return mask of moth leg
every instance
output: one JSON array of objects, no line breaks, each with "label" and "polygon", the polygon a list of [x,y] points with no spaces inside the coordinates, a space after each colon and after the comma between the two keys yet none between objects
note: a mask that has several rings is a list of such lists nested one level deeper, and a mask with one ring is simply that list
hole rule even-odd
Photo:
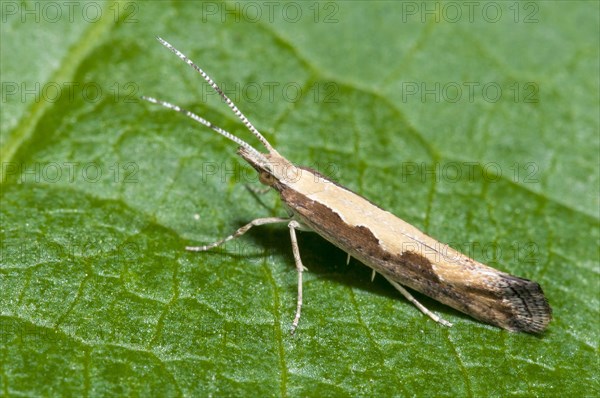
[{"label": "moth leg", "polygon": [[303,265],[300,256],[299,249],[296,236],[296,229],[302,230],[306,228],[296,221],[293,220],[289,222],[288,226],[290,230],[290,234],[294,259],[298,275],[298,284],[297,303],[297,307],[295,317],[292,324],[290,333],[293,335],[298,325],[300,318],[301,314],[302,300],[302,272],[306,269]]},{"label": "moth leg", "polygon": [[259,188],[252,186],[248,184],[245,184],[246,188],[253,193],[257,195],[261,195],[265,194],[271,190],[271,186],[267,186]]},{"label": "moth leg", "polygon": [[288,222],[291,220],[289,218],[269,217],[267,218],[262,218],[256,219],[245,225],[237,230],[234,234],[230,235],[225,238],[210,244],[202,246],[186,246],[186,250],[195,252],[206,251],[223,244],[228,241],[236,238],[242,235],[255,226],[276,223]]},{"label": "moth leg", "polygon": [[419,310],[432,319],[437,322],[443,325],[448,327],[452,327],[452,323],[449,322],[441,318],[435,314],[430,311],[420,303],[405,289],[401,285],[394,281],[384,275],[385,278],[409,301],[415,305]]}]

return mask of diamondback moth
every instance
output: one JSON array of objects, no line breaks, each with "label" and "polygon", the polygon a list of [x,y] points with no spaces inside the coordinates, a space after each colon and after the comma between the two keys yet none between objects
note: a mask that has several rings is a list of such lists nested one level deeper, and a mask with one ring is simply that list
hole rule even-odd
[{"label": "diamondback moth", "polygon": [[261,183],[277,192],[288,210],[289,217],[272,217],[255,219],[223,239],[204,246],[187,246],[186,250],[199,252],[209,250],[242,235],[255,226],[278,223],[288,223],[298,282],[296,313],[291,328],[292,335],[299,324],[302,305],[302,274],[304,270],[296,237],[296,230],[314,231],[348,254],[348,261],[352,256],[383,276],[405,297],[433,320],[445,326],[452,325],[427,309],[414,298],[403,286],[408,287],[486,323],[515,332],[539,333],[545,330],[551,318],[551,309],[539,284],[489,267],[435,240],[408,223],[310,168],[295,165],[279,154],[205,72],[178,50],[158,36],[158,41],[199,73],[265,148],[267,153],[260,152],[248,143],[199,116],[176,105],[150,97],[141,97],[147,101],[181,113],[239,145],[237,153],[257,171]]}]

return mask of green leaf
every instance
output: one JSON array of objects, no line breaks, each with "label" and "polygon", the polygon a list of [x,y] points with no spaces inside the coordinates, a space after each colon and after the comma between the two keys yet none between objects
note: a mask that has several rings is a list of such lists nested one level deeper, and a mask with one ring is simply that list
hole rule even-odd
[{"label": "green leaf", "polygon": [[[598,2],[290,2],[116,2],[62,3],[2,2],[2,146],[0,302],[0,392],[7,396],[209,396],[438,396],[594,396],[598,394],[600,187]],[[456,326],[447,329],[426,318],[379,276],[371,283],[369,269],[354,260],[346,267],[344,254],[315,234],[299,233],[304,272],[304,311],[295,337],[288,335],[295,309],[297,279],[286,226],[262,226],[208,254],[185,252],[184,246],[215,241],[255,218],[287,214],[275,194],[253,196],[243,184],[258,186],[254,171],[235,155],[235,145],[180,115],[138,100],[144,94],[180,104],[256,145],[250,134],[196,73],[154,40],[156,34],[165,38],[205,69],[282,154],[294,162],[316,168],[439,239],[496,268],[540,282],[553,308],[554,318],[543,336],[510,333],[484,324],[419,294],[417,299]]]}]

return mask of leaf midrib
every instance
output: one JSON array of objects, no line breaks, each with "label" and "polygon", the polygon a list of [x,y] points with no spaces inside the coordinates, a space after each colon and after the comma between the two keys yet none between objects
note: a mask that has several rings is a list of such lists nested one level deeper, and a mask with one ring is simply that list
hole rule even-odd
[{"label": "leaf midrib", "polygon": [[[96,22],[88,25],[90,26],[66,53],[59,66],[49,77],[47,81],[65,82],[73,80],[76,73],[81,64],[98,45],[102,43],[104,38],[111,30],[115,23],[109,18],[101,18]],[[49,113],[55,104],[51,101],[34,101],[25,112],[23,112],[24,117],[19,120],[15,128],[7,136],[5,141],[0,148],[0,157],[3,162],[11,162],[20,147],[32,137],[39,121],[48,111]],[[7,169],[3,167],[0,181],[5,181],[6,174]],[[115,1],[106,5],[111,8],[116,1]]]}]

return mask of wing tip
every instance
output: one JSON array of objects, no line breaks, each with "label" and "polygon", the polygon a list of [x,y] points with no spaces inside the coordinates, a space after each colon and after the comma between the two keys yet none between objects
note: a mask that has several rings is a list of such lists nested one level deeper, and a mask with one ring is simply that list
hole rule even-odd
[{"label": "wing tip", "polygon": [[503,300],[508,303],[513,316],[509,318],[508,322],[507,329],[512,331],[538,334],[543,332],[547,327],[552,318],[552,310],[545,296],[541,287],[537,282],[508,275],[504,280],[505,284],[502,288]]}]

